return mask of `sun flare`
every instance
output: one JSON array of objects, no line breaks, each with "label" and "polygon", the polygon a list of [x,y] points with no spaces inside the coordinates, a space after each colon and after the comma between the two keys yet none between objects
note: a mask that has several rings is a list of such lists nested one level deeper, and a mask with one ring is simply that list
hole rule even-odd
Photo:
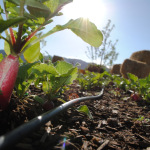
[{"label": "sun flare", "polygon": [[105,7],[102,1],[103,0],[74,0],[73,3],[71,3],[67,6],[64,8],[63,12],[66,17],[74,19],[81,17],[90,19],[90,20],[95,22],[95,21],[97,22],[101,20],[102,20],[105,15],[106,11]]}]

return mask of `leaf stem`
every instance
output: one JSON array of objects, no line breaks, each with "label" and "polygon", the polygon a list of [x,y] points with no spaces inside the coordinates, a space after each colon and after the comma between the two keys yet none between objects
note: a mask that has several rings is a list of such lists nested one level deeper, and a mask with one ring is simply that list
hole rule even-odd
[{"label": "leaf stem", "polygon": [[[10,42],[9,43],[11,48],[12,48],[11,50],[11,53],[12,53],[12,50],[16,42],[14,34],[13,34],[13,29],[12,28],[9,28],[9,31],[10,31]],[[5,0],[3,0],[4,8],[5,10],[6,17],[8,19],[7,11],[6,11],[6,3],[5,3]],[[5,32],[7,37],[8,36],[8,32]],[[11,43],[11,44],[10,43]]]},{"label": "leaf stem", "polygon": [[[23,27],[23,23],[20,23],[19,26],[17,37],[15,48],[15,50],[18,54],[21,50],[21,39]],[[20,1],[20,17],[23,17],[24,15],[24,6],[25,0],[21,0],[23,1]]]},{"label": "leaf stem", "polygon": [[16,43],[15,37],[13,31],[14,30],[10,27],[9,29],[11,38],[12,45],[14,46]]},{"label": "leaf stem", "polygon": [[0,39],[3,39],[10,44],[10,41],[1,35],[0,34]]}]

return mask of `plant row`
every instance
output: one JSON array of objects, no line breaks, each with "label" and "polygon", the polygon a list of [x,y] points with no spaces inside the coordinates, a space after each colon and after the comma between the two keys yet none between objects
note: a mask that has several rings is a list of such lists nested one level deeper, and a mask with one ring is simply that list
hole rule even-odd
[{"label": "plant row", "polygon": [[140,79],[136,76],[130,73],[128,73],[128,79],[122,77],[118,75],[112,75],[109,73],[105,71],[102,73],[98,73],[86,71],[86,73],[84,74],[79,74],[77,79],[81,87],[81,90],[95,90],[95,89],[99,90],[104,86],[110,86],[110,85],[114,88],[124,90],[122,91],[129,92],[129,90],[131,94],[134,95],[136,94],[137,98],[135,99],[139,100],[142,99],[148,101],[150,101],[150,75],[145,78]]}]

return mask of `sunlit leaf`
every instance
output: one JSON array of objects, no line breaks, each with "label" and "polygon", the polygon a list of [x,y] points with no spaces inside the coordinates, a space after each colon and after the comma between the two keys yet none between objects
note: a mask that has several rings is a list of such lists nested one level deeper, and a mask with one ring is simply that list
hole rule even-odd
[{"label": "sunlit leaf", "polygon": [[138,77],[136,75],[129,73],[127,74],[130,80],[134,82],[137,82],[138,81]]},{"label": "sunlit leaf", "polygon": [[93,119],[92,115],[89,110],[87,106],[85,105],[81,105],[83,106],[79,106],[77,109],[77,111],[84,113],[91,119]]},{"label": "sunlit leaf", "polygon": [[[36,43],[30,47],[25,51],[23,55],[24,55],[25,60],[30,63],[32,63],[38,60],[39,60],[40,52],[40,42],[38,42]],[[28,44],[34,40],[38,38],[34,36],[35,37],[33,37],[25,44]]]},{"label": "sunlit leaf", "polygon": [[49,8],[52,13],[54,13],[56,10],[58,13],[58,10],[59,12],[62,7],[63,6],[73,1],[74,0],[50,0],[43,3]]},{"label": "sunlit leaf", "polygon": [[39,2],[35,0],[26,0],[25,3],[28,7],[29,6],[36,8],[39,8],[41,10],[45,10],[49,11],[49,8],[40,2]]},{"label": "sunlit leaf", "polygon": [[49,17],[49,16],[51,13],[50,9],[45,5],[35,0],[26,0],[27,8],[31,15],[32,14],[34,16],[38,17],[42,17],[46,18]]},{"label": "sunlit leaf", "polygon": [[103,36],[100,30],[98,30],[96,26],[94,25],[96,24],[94,24],[87,19],[79,18],[75,20],[70,20],[67,24],[62,27],[67,28],[69,29],[81,38],[83,39],[81,40],[83,40],[89,44],[95,47],[99,47],[102,43],[103,39]]},{"label": "sunlit leaf", "polygon": [[33,72],[38,75],[44,75],[48,74],[59,75],[59,74],[54,66],[51,64],[48,65],[43,63],[38,64],[40,65],[34,67]]},{"label": "sunlit leaf", "polygon": [[59,0],[61,5],[62,3],[63,5],[74,1],[72,0]]},{"label": "sunlit leaf", "polygon": [[57,77],[53,76],[50,78],[51,82],[52,89],[52,93],[54,94],[58,92],[60,88],[65,87],[63,86],[68,85],[72,83],[74,79],[75,80],[77,78],[77,74],[78,70],[76,66],[75,68],[72,67],[69,71],[64,74],[61,74],[61,75]]},{"label": "sunlit leaf", "polygon": [[36,24],[43,24],[45,21],[46,20],[42,17],[37,19],[34,21]]},{"label": "sunlit leaf", "polygon": [[5,41],[4,44],[4,50],[7,55],[9,55],[11,53],[10,48],[10,44],[9,46],[8,42]]},{"label": "sunlit leaf", "polygon": [[50,82],[44,81],[42,83],[42,90],[47,94],[49,91],[50,93]]},{"label": "sunlit leaf", "polygon": [[148,84],[146,79],[139,79],[138,83],[139,81],[139,86],[142,87],[146,87],[147,83]]},{"label": "sunlit leaf", "polygon": [[57,8],[58,8],[59,4],[59,0],[50,0],[44,3],[50,10],[52,14],[53,13],[54,13]]},{"label": "sunlit leaf", "polygon": [[66,73],[71,69],[73,68],[73,65],[64,61],[58,61],[56,67],[57,71],[61,74],[65,74]]}]

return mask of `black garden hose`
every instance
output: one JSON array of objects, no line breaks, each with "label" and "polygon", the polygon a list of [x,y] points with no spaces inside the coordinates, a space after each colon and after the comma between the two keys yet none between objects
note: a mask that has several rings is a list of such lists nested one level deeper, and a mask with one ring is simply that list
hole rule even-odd
[{"label": "black garden hose", "polygon": [[70,107],[71,107],[76,104],[83,101],[89,100],[93,100],[101,98],[103,94],[104,89],[102,89],[99,95],[95,96],[91,96],[78,98],[67,102],[57,107],[52,110],[48,111],[24,124],[15,129],[9,133],[4,135],[0,136],[0,150],[5,149],[12,146],[12,145],[16,144],[20,140],[33,131],[46,123],[53,117],[64,111]]}]

